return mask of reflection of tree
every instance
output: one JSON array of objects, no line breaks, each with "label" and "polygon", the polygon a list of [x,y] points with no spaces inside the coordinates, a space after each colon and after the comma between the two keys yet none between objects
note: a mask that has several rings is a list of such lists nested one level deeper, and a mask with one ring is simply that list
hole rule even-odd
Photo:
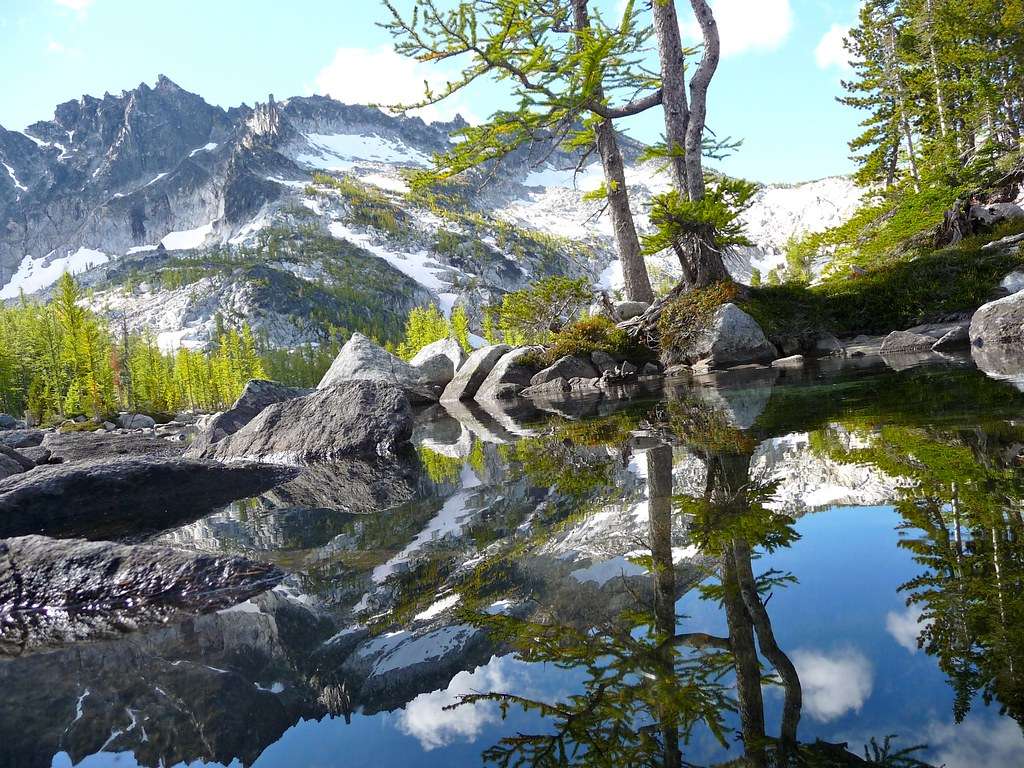
[{"label": "reflection of tree", "polygon": [[889,473],[911,478],[916,482],[897,503],[907,534],[901,543],[926,570],[901,588],[909,593],[908,603],[922,606],[920,645],[929,653],[937,656],[955,691],[954,715],[959,722],[966,714],[979,691],[986,703],[998,701],[1004,711],[1024,724],[1024,535],[1022,512],[1024,481],[1018,460],[1024,435],[1020,430],[997,424],[956,431],[885,427],[877,432],[869,448],[846,452],[833,440],[823,439],[818,442],[843,459],[869,462]]},{"label": "reflection of tree", "polygon": [[[678,502],[692,518],[691,531],[704,552],[715,557],[717,582],[702,587],[702,596],[722,603],[728,629],[727,637],[680,631],[675,606],[680,592],[672,556],[672,448],[663,445],[646,451],[649,524],[648,555],[637,559],[650,569],[653,598],[643,599],[637,594],[636,606],[588,629],[567,626],[547,618],[528,621],[510,616],[479,616],[475,620],[527,661],[548,663],[587,673],[581,692],[554,703],[503,691],[465,696],[461,703],[493,701],[503,709],[518,708],[541,715],[550,728],[538,733],[521,733],[505,738],[484,753],[485,759],[502,766],[656,766],[674,768],[693,765],[684,759],[684,749],[697,728],[705,725],[724,747],[729,741],[728,714],[737,713],[744,750],[742,765],[920,765],[907,750],[891,753],[888,741],[874,747],[876,752],[864,762],[838,745],[798,743],[802,693],[796,669],[776,641],[765,603],[768,592],[791,578],[771,571],[756,577],[752,566],[757,551],[790,546],[797,538],[790,518],[770,512],[762,504],[771,490],[748,479],[752,443],[741,434],[692,409],[683,414],[689,427],[707,428],[698,449],[709,467],[705,496]],[[767,736],[762,691],[763,675],[758,646],[785,690],[780,737]],[[728,684],[728,673],[735,674],[735,687]]]}]

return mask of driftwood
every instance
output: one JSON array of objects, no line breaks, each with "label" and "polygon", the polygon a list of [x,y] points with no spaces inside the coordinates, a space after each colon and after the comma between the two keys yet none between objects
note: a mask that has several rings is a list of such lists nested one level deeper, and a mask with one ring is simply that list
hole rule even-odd
[{"label": "driftwood", "polygon": [[1024,158],[1022,158],[1012,170],[987,188],[974,190],[962,196],[945,212],[943,221],[935,231],[934,244],[937,249],[955,244],[980,232],[979,222],[972,216],[972,208],[979,205],[983,206],[999,203],[1007,203],[1015,201],[1024,187]]}]

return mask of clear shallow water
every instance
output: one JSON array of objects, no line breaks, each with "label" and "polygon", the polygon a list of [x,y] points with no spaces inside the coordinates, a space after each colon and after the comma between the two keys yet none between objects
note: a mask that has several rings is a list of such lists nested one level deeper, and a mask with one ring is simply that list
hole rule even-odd
[{"label": "clear shallow water", "polygon": [[[163,534],[155,540],[201,550],[235,552],[280,563],[290,574],[282,586],[234,609],[165,628],[0,663],[0,763],[7,765],[396,765],[559,764],[661,765],[771,764],[781,753],[810,764],[851,765],[865,745],[894,733],[889,755],[920,745],[913,758],[938,766],[1024,765],[1024,738],[1017,720],[1024,712],[1024,547],[1022,533],[1024,397],[1009,385],[954,365],[938,369],[835,371],[820,375],[738,374],[617,403],[594,404],[577,420],[530,412],[435,414],[417,429],[418,465],[408,468],[335,467]],[[848,743],[848,752],[814,742]]]}]

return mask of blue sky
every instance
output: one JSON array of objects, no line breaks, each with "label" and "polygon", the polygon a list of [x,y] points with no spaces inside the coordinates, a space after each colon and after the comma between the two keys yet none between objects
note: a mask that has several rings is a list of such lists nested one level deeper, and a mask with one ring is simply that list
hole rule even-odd
[{"label": "blue sky", "polygon": [[[374,24],[384,19],[385,9],[375,0],[174,0],[0,0],[0,67],[7,74],[0,104],[0,125],[13,130],[52,116],[54,105],[87,93],[99,96],[153,81],[162,73],[212,103],[228,106],[296,95],[325,92],[343,101],[387,103],[414,98],[425,78],[437,80],[439,71],[399,58],[390,48],[390,38]],[[709,125],[716,133],[744,139],[742,150],[720,165],[725,171],[761,181],[798,181],[851,171],[846,142],[856,133],[857,113],[836,103],[845,61],[839,46],[843,30],[855,19],[856,0],[711,0],[721,29],[724,55],[711,91]],[[477,88],[423,117],[448,117],[457,110],[481,119],[502,103],[499,87]],[[628,124],[629,133],[640,140],[656,140],[661,132],[660,115],[651,113]],[[593,0],[613,10],[622,0]],[[684,34],[692,22],[683,20]],[[689,3],[679,1],[680,13]]]}]

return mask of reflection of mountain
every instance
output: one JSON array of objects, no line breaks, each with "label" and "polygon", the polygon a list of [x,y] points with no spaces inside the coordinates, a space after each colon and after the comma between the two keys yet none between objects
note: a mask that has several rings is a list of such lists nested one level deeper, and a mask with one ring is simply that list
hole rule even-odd
[{"label": "reflection of mountain", "polygon": [[[959,374],[942,393],[927,374],[911,371],[886,378],[885,393],[872,393],[877,382],[844,381],[841,398],[815,388],[772,387],[738,397],[719,384],[716,402],[760,402],[739,428],[732,409],[674,390],[667,400],[627,402],[599,418],[495,426],[481,410],[465,430],[446,416],[418,429],[423,473],[392,485],[386,477],[380,507],[354,514],[332,494],[327,468],[310,484],[312,504],[303,504],[301,483],[286,495],[277,490],[161,535],[159,541],[199,550],[238,552],[277,563],[291,573],[283,586],[227,612],[105,644],[80,646],[0,665],[0,763],[35,764],[64,748],[75,760],[100,750],[132,750],[147,765],[199,759],[250,762],[300,718],[404,709],[397,726],[426,744],[500,727],[498,709],[444,711],[461,694],[500,689],[532,696],[519,674],[528,662],[565,660],[579,680],[593,672],[587,658],[616,658],[636,679],[584,691],[600,697],[573,736],[602,739],[610,734],[657,765],[672,765],[687,752],[680,744],[693,723],[716,722],[726,704],[740,708],[742,718],[721,717],[729,739],[734,728],[768,760],[781,743],[802,751],[800,740],[816,724],[871,706],[872,683],[861,658],[840,648],[774,643],[774,605],[764,596],[785,586],[778,573],[767,578],[758,553],[794,544],[792,518],[836,503],[866,505],[895,502],[911,528],[905,540],[926,573],[907,588],[919,595],[920,614],[883,618],[894,641],[912,647],[923,629],[926,645],[972,701],[979,690],[1017,712],[1021,610],[1019,430],[1002,420],[980,421],[979,414],[1019,406],[994,382],[971,384]],[[704,635],[675,622],[673,604],[700,584],[727,631]],[[788,696],[762,692],[762,672],[785,679]],[[813,749],[842,766],[849,753],[821,744]],[[773,702],[787,705],[784,727],[766,713]],[[938,427],[925,405],[946,409]]]}]

